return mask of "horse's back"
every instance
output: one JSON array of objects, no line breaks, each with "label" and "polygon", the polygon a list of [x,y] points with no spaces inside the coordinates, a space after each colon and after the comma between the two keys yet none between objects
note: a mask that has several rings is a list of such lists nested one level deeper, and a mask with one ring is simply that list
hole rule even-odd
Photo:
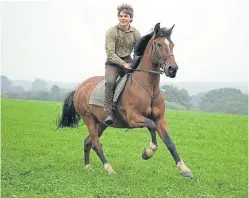
[{"label": "horse's back", "polygon": [[106,78],[103,76],[95,76],[87,79],[80,84],[76,90],[74,96],[74,102],[76,110],[77,111],[79,112],[84,111],[84,110],[87,106],[90,99],[91,95],[93,91],[100,82]]},{"label": "horse's back", "polygon": [[100,82],[106,78],[103,76],[94,76],[92,77],[91,77],[87,79],[80,84],[76,90],[76,92],[83,88],[83,87],[92,85],[94,87]]}]

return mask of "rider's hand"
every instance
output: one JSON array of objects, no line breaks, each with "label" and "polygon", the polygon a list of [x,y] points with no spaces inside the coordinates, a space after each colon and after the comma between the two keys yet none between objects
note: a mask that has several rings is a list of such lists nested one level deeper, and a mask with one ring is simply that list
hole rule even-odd
[{"label": "rider's hand", "polygon": [[131,69],[131,63],[124,63],[123,66],[127,69]]}]

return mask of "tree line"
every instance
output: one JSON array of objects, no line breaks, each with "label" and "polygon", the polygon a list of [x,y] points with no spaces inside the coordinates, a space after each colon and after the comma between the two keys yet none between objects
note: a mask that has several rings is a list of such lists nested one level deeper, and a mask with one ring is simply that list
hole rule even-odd
[{"label": "tree line", "polygon": [[222,88],[210,90],[210,91],[191,96],[188,94],[187,90],[178,88],[173,86],[164,85],[160,88],[165,98],[166,108],[170,109],[187,110],[194,110],[208,112],[226,113],[230,114],[234,114],[247,115],[248,113],[248,94],[242,93],[239,89],[231,88]]},{"label": "tree line", "polygon": [[[164,85],[161,87],[161,91],[164,97],[167,109],[184,110],[190,110],[210,112],[224,113],[246,115],[248,114],[248,95],[243,93],[239,89],[231,88],[226,88],[214,89],[207,92],[197,94],[197,95],[190,96],[186,89],[180,89],[174,86],[170,85]],[[62,88],[57,85],[53,85],[49,90],[47,87],[47,82],[41,79],[36,79],[32,82],[32,86],[30,90],[26,90],[20,86],[13,86],[12,81],[5,76],[1,76],[1,97],[8,98],[12,98],[30,100],[62,101],[67,93],[71,91],[70,89],[66,89]]]},{"label": "tree line", "polygon": [[68,89],[61,88],[57,85],[53,85],[49,90],[48,85],[48,84],[45,80],[39,79],[35,79],[32,83],[31,89],[30,90],[26,90],[21,86],[14,86],[11,80],[9,79],[5,76],[1,76],[1,97],[8,98],[12,98],[30,100],[35,100],[56,101],[62,101],[67,93],[71,91],[72,90]]}]

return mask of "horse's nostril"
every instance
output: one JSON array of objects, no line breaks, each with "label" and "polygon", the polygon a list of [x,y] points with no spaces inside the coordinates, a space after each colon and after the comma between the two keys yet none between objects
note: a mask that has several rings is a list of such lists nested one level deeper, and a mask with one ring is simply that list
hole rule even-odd
[{"label": "horse's nostril", "polygon": [[173,74],[174,73],[174,69],[170,66],[168,70],[170,74]]}]

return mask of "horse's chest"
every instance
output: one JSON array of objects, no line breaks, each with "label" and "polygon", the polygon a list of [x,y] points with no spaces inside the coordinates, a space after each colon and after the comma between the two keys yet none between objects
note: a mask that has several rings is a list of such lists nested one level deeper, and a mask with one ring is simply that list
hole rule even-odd
[{"label": "horse's chest", "polygon": [[153,107],[150,103],[146,103],[146,104],[141,102],[139,106],[137,106],[138,113],[139,111],[143,116],[148,117],[150,117],[153,113]]},{"label": "horse's chest", "polygon": [[137,103],[133,105],[137,108],[134,108],[141,114],[146,117],[150,117],[152,115],[155,108],[155,103],[152,102],[154,101],[150,100],[152,99],[146,98],[148,100],[145,100],[145,98],[140,98],[140,100],[136,102]]},{"label": "horse's chest", "polygon": [[160,113],[160,109],[157,108],[159,107],[154,106],[150,106],[146,108],[144,112],[144,116],[150,118],[157,118]]}]

